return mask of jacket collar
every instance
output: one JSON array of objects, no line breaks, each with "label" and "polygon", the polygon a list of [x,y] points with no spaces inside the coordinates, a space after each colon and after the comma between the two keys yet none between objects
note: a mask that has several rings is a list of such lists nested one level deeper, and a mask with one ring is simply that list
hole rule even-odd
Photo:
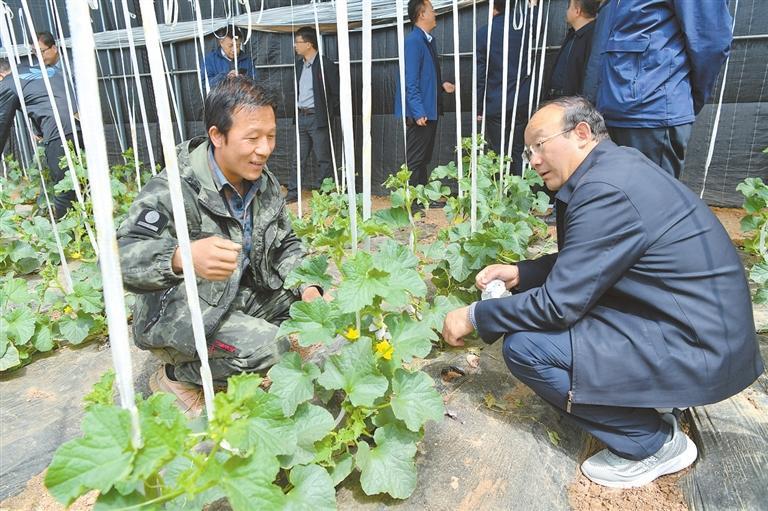
[{"label": "jacket collar", "polygon": [[568,203],[579,182],[602,155],[618,147],[609,138],[598,143],[575,170],[554,197],[558,200],[566,204]]}]

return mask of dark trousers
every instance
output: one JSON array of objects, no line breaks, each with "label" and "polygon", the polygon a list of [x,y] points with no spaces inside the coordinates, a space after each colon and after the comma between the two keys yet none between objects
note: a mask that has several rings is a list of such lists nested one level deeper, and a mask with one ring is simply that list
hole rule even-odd
[{"label": "dark trousers", "polygon": [[503,357],[511,373],[549,403],[562,411],[567,419],[605,443],[614,454],[628,459],[639,460],[654,454],[661,448],[670,430],[668,425],[662,421],[658,412],[652,408],[638,408],[577,404],[572,404],[570,413],[565,412],[569,391],[572,387],[571,369],[573,356],[569,330],[553,332],[521,332],[508,335],[504,338]]},{"label": "dark trousers", "polygon": [[406,134],[407,141],[406,148],[406,159],[408,168],[412,173],[410,183],[413,187],[419,184],[426,185],[428,180],[429,174],[428,165],[432,158],[437,128],[437,121],[428,120],[426,126],[419,126],[414,121],[408,120]]},{"label": "dark trousers", "polygon": [[[502,154],[502,147],[505,154],[508,148],[511,129],[513,123],[512,112],[507,112],[505,123],[506,125],[503,145],[501,139],[501,113],[486,116],[486,137],[489,148],[497,154]],[[513,173],[518,176],[522,175],[522,154],[524,147],[524,131],[528,121],[527,116],[527,109],[518,108],[517,117],[514,121],[515,130],[512,142],[512,152],[511,150],[512,163],[511,168]]]},{"label": "dark trousers", "polygon": [[[48,190],[49,197],[52,197],[52,205],[54,212],[54,217],[58,219],[64,216],[76,197],[74,190],[57,193],[54,190],[55,185],[67,177],[68,171],[66,164],[62,168],[59,164],[61,159],[65,156],[65,147],[68,141],[74,142],[74,138],[72,134],[68,134],[63,145],[59,138],[55,138],[45,145],[46,162],[49,169],[49,181],[46,185]],[[77,139],[82,140],[81,135]]]},{"label": "dark trousers", "polygon": [[609,127],[608,129],[611,139],[618,145],[632,147],[638,150],[655,163],[665,170],[679,179],[683,169],[686,149],[692,132],[692,123],[672,127],[650,128],[625,128]]},{"label": "dark trousers", "polygon": [[[324,179],[333,176],[333,169],[331,153],[330,133],[326,122],[320,122],[320,127],[316,127],[316,116],[312,113],[299,113],[298,119],[299,135],[299,156],[301,164],[302,177],[308,177],[307,166],[310,150],[314,155],[320,172],[311,187],[318,190]],[[288,179],[286,187],[289,193],[297,192],[296,159],[292,163],[292,171]]]}]

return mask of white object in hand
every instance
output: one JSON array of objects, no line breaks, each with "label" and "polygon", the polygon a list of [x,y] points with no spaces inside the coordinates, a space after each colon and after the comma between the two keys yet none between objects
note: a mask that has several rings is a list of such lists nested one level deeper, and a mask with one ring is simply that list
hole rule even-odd
[{"label": "white object in hand", "polygon": [[481,299],[484,300],[491,298],[499,298],[509,296],[512,294],[506,289],[505,283],[499,279],[494,279],[486,285],[486,288],[482,292]]}]

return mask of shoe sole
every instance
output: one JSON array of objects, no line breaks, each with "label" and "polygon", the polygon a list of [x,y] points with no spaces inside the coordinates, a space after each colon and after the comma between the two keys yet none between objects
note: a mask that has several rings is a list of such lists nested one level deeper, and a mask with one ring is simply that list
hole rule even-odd
[{"label": "shoe sole", "polygon": [[697,457],[698,451],[694,442],[686,435],[686,448],[681,454],[665,463],[659,465],[657,469],[642,476],[637,479],[629,481],[609,481],[591,477],[582,471],[585,476],[593,482],[606,487],[624,489],[635,488],[647,485],[659,477],[677,472],[686,468],[693,464]]}]

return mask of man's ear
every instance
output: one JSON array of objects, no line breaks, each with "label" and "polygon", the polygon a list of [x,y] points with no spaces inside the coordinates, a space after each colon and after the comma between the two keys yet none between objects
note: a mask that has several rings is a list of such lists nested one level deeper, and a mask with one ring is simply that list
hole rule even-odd
[{"label": "man's ear", "polygon": [[579,122],[574,128],[574,132],[578,139],[580,144],[585,144],[593,139],[593,134],[589,125],[585,122]]},{"label": "man's ear", "polygon": [[209,138],[214,146],[217,148],[221,147],[225,144],[226,140],[226,135],[221,132],[216,125],[209,127],[208,134]]}]

